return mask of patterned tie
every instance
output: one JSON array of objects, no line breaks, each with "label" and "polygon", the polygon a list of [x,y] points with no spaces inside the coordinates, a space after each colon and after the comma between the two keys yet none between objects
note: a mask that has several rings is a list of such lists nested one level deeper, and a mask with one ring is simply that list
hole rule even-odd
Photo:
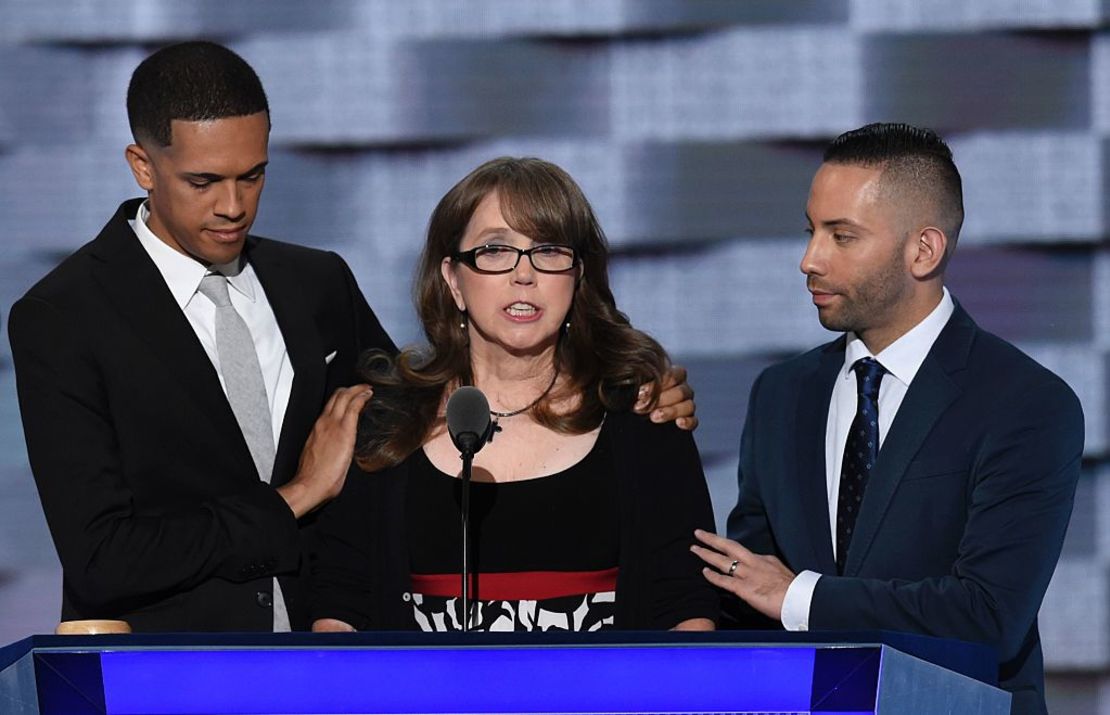
[{"label": "patterned tie", "polygon": [[852,367],[857,379],[857,410],[846,441],[838,494],[836,560],[838,574],[843,574],[848,549],[868,479],[879,450],[878,401],[880,385],[885,370],[874,358],[867,357],[856,361]]},{"label": "patterned tie", "polygon": [[[231,304],[226,276],[210,273],[202,279],[198,291],[212,301],[216,307],[215,316],[215,333],[220,372],[223,377],[228,400],[245,439],[260,478],[268,484],[271,480],[275,451],[271,413],[263,377],[253,338],[246,323]],[[276,577],[273,581],[273,630],[282,632],[290,630],[287,608]]]}]

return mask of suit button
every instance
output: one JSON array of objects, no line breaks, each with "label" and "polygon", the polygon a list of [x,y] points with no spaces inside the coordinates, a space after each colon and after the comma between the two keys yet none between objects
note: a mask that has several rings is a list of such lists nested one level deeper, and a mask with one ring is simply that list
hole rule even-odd
[{"label": "suit button", "polygon": [[268,608],[272,607],[273,603],[273,599],[271,593],[264,591],[260,591],[256,593],[256,602],[259,607]]}]

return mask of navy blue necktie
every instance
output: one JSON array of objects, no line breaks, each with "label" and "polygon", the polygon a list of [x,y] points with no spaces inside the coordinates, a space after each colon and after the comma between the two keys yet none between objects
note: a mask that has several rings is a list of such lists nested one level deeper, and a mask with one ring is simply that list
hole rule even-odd
[{"label": "navy blue necktie", "polygon": [[857,379],[857,410],[846,441],[838,494],[836,560],[838,574],[843,574],[848,549],[868,479],[879,451],[878,400],[880,385],[885,370],[874,358],[867,357],[856,361],[852,367]]}]

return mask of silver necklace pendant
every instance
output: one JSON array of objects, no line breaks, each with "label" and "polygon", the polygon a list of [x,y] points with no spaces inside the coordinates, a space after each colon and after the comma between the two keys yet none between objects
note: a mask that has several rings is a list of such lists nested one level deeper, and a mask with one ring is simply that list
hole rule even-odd
[{"label": "silver necklace pendant", "polygon": [[516,410],[504,412],[490,410],[490,415],[499,418],[509,418],[523,413],[530,410],[538,404],[553,388],[559,374],[556,370],[549,385],[536,399],[526,406]]}]

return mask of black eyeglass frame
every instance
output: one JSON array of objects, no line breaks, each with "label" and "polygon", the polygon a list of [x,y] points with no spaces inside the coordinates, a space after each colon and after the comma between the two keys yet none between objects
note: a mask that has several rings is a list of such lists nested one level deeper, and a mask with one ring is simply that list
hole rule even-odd
[{"label": "black eyeglass frame", "polygon": [[[522,257],[527,256],[532,268],[538,272],[549,274],[561,274],[576,269],[579,264],[578,252],[571,246],[563,244],[555,244],[550,243],[537,245],[527,249],[522,249],[506,244],[487,244],[470,249],[466,251],[456,252],[451,256],[452,260],[463,263],[479,274],[494,275],[510,273],[516,270]],[[495,270],[484,269],[477,266],[477,253],[488,248],[508,249],[517,252],[517,259],[510,268]],[[569,251],[572,258],[572,263],[568,268],[555,270],[541,268],[536,265],[532,255],[534,251],[551,248],[555,247]]]}]

